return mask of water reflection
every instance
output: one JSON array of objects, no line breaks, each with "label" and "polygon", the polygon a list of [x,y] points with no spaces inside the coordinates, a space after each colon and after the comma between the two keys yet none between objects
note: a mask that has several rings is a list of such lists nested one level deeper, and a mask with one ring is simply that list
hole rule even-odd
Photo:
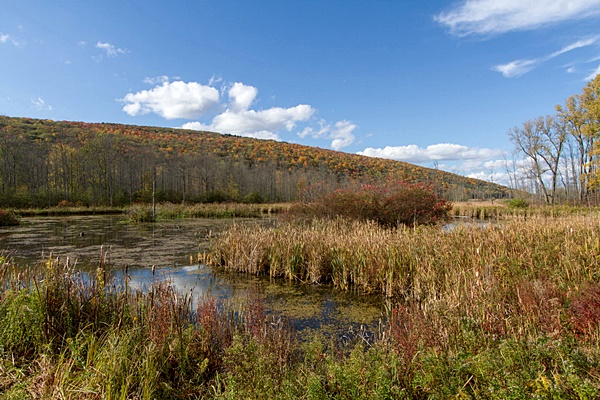
[{"label": "water reflection", "polygon": [[18,264],[34,263],[49,256],[74,259],[85,266],[98,264],[102,250],[115,266],[128,266],[132,268],[159,267],[189,265],[190,256],[195,256],[199,249],[208,245],[207,237],[210,231],[216,231],[231,223],[231,220],[210,220],[206,219],[188,220],[181,220],[174,223],[154,224],[129,224],[124,221],[124,216],[79,216],[32,218],[25,218],[21,226],[0,228],[0,249],[10,253]]},{"label": "water reflection", "polygon": [[336,291],[327,285],[315,286],[242,274],[217,272],[194,262],[197,253],[207,248],[209,234],[214,233],[233,223],[256,223],[269,224],[268,220],[241,220],[197,219],[179,220],[161,224],[128,224],[123,221],[124,216],[82,216],[26,218],[21,226],[0,228],[0,250],[11,254],[17,264],[30,265],[50,256],[73,260],[83,268],[97,266],[101,256],[101,248],[112,267],[115,278],[122,281],[125,268],[129,277],[129,287],[145,291],[155,280],[167,280],[181,293],[191,293],[196,300],[207,294],[228,301],[243,302],[250,291],[260,293],[268,312],[290,317],[297,330],[306,336],[315,329],[329,336],[342,336],[363,326],[372,331],[376,329],[382,316],[383,302],[379,296],[368,296]]}]

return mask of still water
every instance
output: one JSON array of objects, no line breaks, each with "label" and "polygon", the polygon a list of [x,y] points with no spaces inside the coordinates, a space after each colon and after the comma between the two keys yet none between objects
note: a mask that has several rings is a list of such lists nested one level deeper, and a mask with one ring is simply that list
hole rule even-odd
[{"label": "still water", "polygon": [[73,216],[24,218],[20,226],[0,228],[0,252],[7,254],[19,265],[32,265],[50,257],[77,263],[82,268],[98,265],[101,256],[105,257],[118,279],[123,276],[123,271],[127,268],[131,286],[143,290],[152,284],[153,280],[167,280],[182,293],[191,293],[196,299],[208,294],[224,300],[242,301],[250,291],[261,294],[266,309],[269,313],[289,317],[300,335],[307,335],[315,329],[327,336],[345,337],[352,336],[363,327],[370,332],[376,331],[384,313],[384,302],[380,296],[369,296],[336,291],[328,285],[306,285],[250,275],[223,272],[214,270],[196,262],[197,254],[208,248],[210,237],[231,224],[268,224],[274,222],[269,220],[243,219],[189,219],[150,224],[127,224],[122,215],[112,216]]}]

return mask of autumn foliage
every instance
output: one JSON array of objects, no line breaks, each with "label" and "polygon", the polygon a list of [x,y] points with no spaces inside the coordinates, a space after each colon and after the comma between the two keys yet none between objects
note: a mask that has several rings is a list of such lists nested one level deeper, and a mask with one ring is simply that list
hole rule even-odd
[{"label": "autumn foliage", "polygon": [[507,196],[506,188],[486,182],[403,162],[364,156],[270,140],[261,140],[211,132],[115,124],[56,121],[0,116],[0,204],[7,207],[22,208],[49,207],[64,202],[94,206],[102,205],[119,206],[152,202],[153,191],[156,202],[186,203],[239,202],[255,203],[296,201],[305,188],[320,182],[330,191],[353,184],[378,182],[384,178],[435,185],[436,192],[452,200]]},{"label": "autumn foliage", "polygon": [[446,218],[452,207],[450,203],[436,194],[431,187],[421,184],[413,184],[401,181],[388,181],[378,185],[353,185],[324,194],[311,202],[295,206],[290,209],[291,215],[299,215],[329,218],[339,216],[355,220],[374,221],[385,227],[395,227],[399,225],[410,225],[431,224]]},{"label": "autumn foliage", "polygon": [[6,226],[19,225],[20,223],[20,217],[16,214],[10,211],[2,210],[0,210],[0,226]]}]

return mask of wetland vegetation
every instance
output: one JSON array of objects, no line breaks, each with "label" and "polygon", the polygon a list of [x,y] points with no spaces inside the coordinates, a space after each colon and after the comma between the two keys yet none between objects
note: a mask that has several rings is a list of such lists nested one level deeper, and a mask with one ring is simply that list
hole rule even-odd
[{"label": "wetland vegetation", "polygon": [[[171,218],[280,216],[268,223],[232,223],[197,252],[198,261],[224,273],[239,272],[243,279],[287,281],[291,288],[324,287],[355,296],[378,295],[384,305],[376,327],[355,327],[348,335],[299,335],[294,320],[298,304],[275,310],[265,303],[264,287],[246,292],[242,301],[231,301],[207,290],[195,298],[193,290],[181,291],[175,279],[156,279],[141,288],[127,269],[115,280],[103,255],[86,269],[76,269],[69,259],[47,258],[23,269],[7,254],[0,257],[0,396],[9,399],[34,398],[92,399],[213,398],[401,399],[424,398],[570,398],[591,399],[600,398],[600,211],[589,206],[598,203],[598,76],[579,95],[569,98],[556,116],[533,119],[509,132],[518,150],[529,158],[529,170],[520,175],[515,162],[506,164],[513,191],[498,185],[402,163],[282,143],[183,130],[0,117],[0,205],[32,209],[31,213],[116,212],[128,215],[131,227],[154,227]],[[492,222],[443,226],[436,223],[451,216]],[[94,236],[66,230],[73,243]],[[450,203],[446,202],[485,198],[490,203]],[[18,213],[5,213],[3,219],[15,221]],[[236,201],[244,205],[204,205]],[[289,202],[280,206],[264,205],[268,202]],[[32,155],[45,163],[30,163]],[[529,204],[547,202],[546,208]],[[358,313],[352,305],[345,313]],[[500,201],[509,196],[527,197]]]},{"label": "wetland vegetation", "polygon": [[[507,211],[497,223],[457,225],[445,231],[440,225],[391,225],[357,217],[281,218],[268,224],[236,223],[211,238],[210,247],[199,256],[214,268],[246,272],[247,276],[279,277],[307,285],[330,286],[356,294],[375,293],[388,298],[378,326],[370,330],[356,329],[351,336],[299,335],[284,309],[270,313],[260,292],[249,291],[241,302],[232,302],[207,293],[196,299],[167,280],[154,281],[143,291],[125,281],[112,281],[103,258],[86,273],[75,271],[66,262],[51,258],[37,267],[17,270],[9,258],[2,258],[0,310],[0,391],[5,398],[398,398],[598,398],[600,391],[600,216],[594,209],[515,214],[505,205]],[[336,206],[328,196],[327,204]]]},{"label": "wetland vegetation", "polygon": [[[306,261],[323,250],[330,256],[318,259],[348,269],[348,285],[366,290],[383,290],[394,297],[378,330],[370,335],[358,335],[350,342],[316,336],[299,341],[285,315],[267,314],[258,295],[250,293],[243,305],[234,305],[207,295],[194,304],[188,294],[177,292],[167,281],[155,283],[146,293],[108,282],[101,262],[86,279],[51,259],[41,269],[15,270],[7,259],[2,261],[2,295],[0,303],[0,350],[2,354],[0,388],[5,398],[41,397],[50,398],[443,398],[456,397],[513,398],[597,398],[600,393],[600,219],[597,213],[580,216],[527,218],[484,227],[464,226],[442,233],[439,226],[389,229],[367,222],[321,221],[282,230],[282,226],[244,230],[236,246],[257,253],[257,259],[267,260],[300,258],[303,247]],[[355,255],[363,254],[363,267],[378,265],[386,272],[366,287],[349,279],[372,273],[350,264]],[[214,246],[238,232],[240,228],[236,227],[215,239]],[[270,242],[272,255],[258,256]],[[277,267],[296,278],[283,264]],[[358,237],[368,238],[361,247]],[[345,277],[332,278],[335,285]]]}]

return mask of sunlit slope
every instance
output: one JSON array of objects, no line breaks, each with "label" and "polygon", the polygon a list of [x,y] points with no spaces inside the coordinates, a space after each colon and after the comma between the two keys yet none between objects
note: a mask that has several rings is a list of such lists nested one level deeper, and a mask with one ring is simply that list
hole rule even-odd
[{"label": "sunlit slope", "polygon": [[272,140],[262,140],[209,132],[105,123],[92,123],[44,120],[0,116],[0,123],[4,141],[11,140],[20,146],[34,145],[49,146],[65,145],[77,150],[99,137],[108,138],[119,154],[146,153],[152,155],[152,159],[169,163],[203,156],[208,159],[244,165],[248,168],[267,166],[281,172],[292,173],[302,171],[310,171],[328,176],[336,176],[339,182],[350,180],[368,181],[389,177],[415,183],[429,183],[453,200],[460,200],[475,197],[504,197],[509,193],[506,187],[438,170],[427,168],[404,162],[375,158]]}]

